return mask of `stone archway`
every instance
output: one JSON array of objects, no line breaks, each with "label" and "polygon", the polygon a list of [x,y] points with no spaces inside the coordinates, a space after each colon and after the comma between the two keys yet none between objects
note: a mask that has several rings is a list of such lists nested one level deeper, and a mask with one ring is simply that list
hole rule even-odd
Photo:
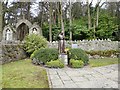
[{"label": "stone archway", "polygon": [[17,39],[18,40],[22,41],[27,34],[29,34],[29,29],[30,29],[32,25],[30,21],[29,23],[29,21],[25,19],[21,19],[21,21],[20,19],[16,25],[16,29]]},{"label": "stone archway", "polygon": [[33,29],[36,29],[37,33],[37,34],[42,35],[42,30],[40,26],[35,22],[31,27],[29,30],[29,34],[32,34],[33,33]]},{"label": "stone archway", "polygon": [[[4,27],[3,32],[3,36],[2,40],[7,40],[8,41],[9,40],[10,41],[14,40],[14,34],[13,36],[14,32],[14,29],[12,28],[8,25]],[[7,29],[9,32],[9,38],[8,36]],[[8,38],[9,39],[7,39],[7,38]]]}]

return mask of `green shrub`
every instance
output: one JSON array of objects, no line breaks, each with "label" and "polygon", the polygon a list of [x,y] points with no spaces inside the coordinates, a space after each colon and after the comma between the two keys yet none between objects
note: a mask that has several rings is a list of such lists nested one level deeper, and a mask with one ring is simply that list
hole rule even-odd
[{"label": "green shrub", "polygon": [[90,56],[98,55],[102,56],[109,57],[113,54],[114,55],[116,55],[120,52],[116,50],[105,50],[103,51],[86,51],[86,53],[92,55]]},{"label": "green shrub", "polygon": [[82,60],[83,61],[85,65],[87,65],[89,61],[89,59],[86,53],[86,52],[81,49],[77,49],[79,48],[75,49],[71,49],[68,51],[69,55],[68,54],[69,59]]},{"label": "green shrub", "polygon": [[47,40],[42,36],[34,34],[29,34],[31,35],[26,36],[24,40],[25,42],[24,43],[24,47],[25,51],[29,54],[32,54],[35,50],[39,50],[38,49],[47,47]]},{"label": "green shrub", "polygon": [[84,66],[84,62],[82,60],[78,60],[70,59],[70,63],[71,67],[76,68],[80,68]]},{"label": "green shrub", "polygon": [[57,59],[57,60],[52,61],[48,62],[47,63],[47,67],[54,68],[63,68],[64,66],[64,65],[61,61]]},{"label": "green shrub", "polygon": [[31,59],[35,59],[34,58],[37,60],[39,60],[39,61],[44,63],[49,62],[49,61],[58,59],[58,55],[59,53],[57,49],[53,48],[42,48],[42,49],[34,51],[32,55],[31,53]]}]

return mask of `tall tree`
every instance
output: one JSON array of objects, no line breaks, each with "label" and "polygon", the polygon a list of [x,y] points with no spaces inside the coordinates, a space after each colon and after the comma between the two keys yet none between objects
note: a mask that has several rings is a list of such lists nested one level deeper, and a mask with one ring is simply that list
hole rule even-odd
[{"label": "tall tree", "polygon": [[60,11],[61,23],[61,27],[64,37],[65,35],[64,24],[63,19],[63,15],[62,6],[62,2],[60,2],[60,7],[61,5]]},{"label": "tall tree", "polygon": [[1,11],[3,11],[2,6],[2,2],[0,0],[0,42],[2,39],[2,25],[3,15],[2,17],[3,12]]},{"label": "tall tree", "polygon": [[52,42],[52,2],[49,2],[49,41]]},{"label": "tall tree", "polygon": [[97,8],[96,6],[97,10],[96,13],[97,11],[96,20],[96,28],[98,25],[99,13],[99,4],[101,1],[102,0],[97,0]]},{"label": "tall tree", "polygon": [[31,4],[31,2],[27,2],[26,5],[26,7],[27,15],[26,15],[28,20],[31,21],[31,12],[30,11],[32,2]]},{"label": "tall tree", "polygon": [[[9,20],[6,20],[6,16],[5,18],[6,14],[8,14],[9,11],[7,5],[8,7],[8,0],[5,1],[7,2],[3,2],[2,5],[3,5],[2,8],[2,18],[3,16],[2,20],[3,18],[3,22],[2,26],[4,27]],[[7,22],[6,23],[6,21],[7,21]]]},{"label": "tall tree", "polygon": [[[91,3],[89,4],[89,0],[87,0],[87,9],[88,9],[88,12],[87,13],[88,13],[88,28],[89,30],[91,29],[91,15],[90,15],[90,5]],[[92,1],[91,2],[92,2]]]},{"label": "tall tree", "polygon": [[96,27],[98,27],[98,23],[99,15],[99,5],[101,1],[102,0],[97,0],[97,4],[96,4],[93,14],[94,12],[93,23],[93,27],[94,31],[93,29],[94,33],[93,36],[95,40],[96,36]]},{"label": "tall tree", "polygon": [[58,27],[62,26],[61,25],[61,20],[60,22],[61,19],[61,15],[60,17],[61,12],[60,14],[61,10],[60,12],[61,9],[60,2],[57,2],[56,6],[57,10],[58,23]]},{"label": "tall tree", "polygon": [[116,33],[117,40],[120,41],[120,1],[118,2],[116,2],[117,8],[116,9],[117,13],[116,16],[117,14],[117,19],[118,31]]},{"label": "tall tree", "polygon": [[72,29],[71,31],[72,27],[71,29],[72,25],[72,15],[70,14],[72,14],[71,10],[72,4],[71,5],[71,0],[70,0],[69,5],[70,3],[69,15],[70,27],[70,40],[72,40]]}]

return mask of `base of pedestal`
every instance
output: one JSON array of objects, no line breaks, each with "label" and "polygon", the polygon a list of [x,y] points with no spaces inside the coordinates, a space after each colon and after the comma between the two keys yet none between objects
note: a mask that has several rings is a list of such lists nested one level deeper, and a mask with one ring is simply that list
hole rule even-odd
[{"label": "base of pedestal", "polygon": [[59,55],[59,60],[60,60],[65,64],[63,65],[68,65],[68,55],[64,53],[60,54]]}]

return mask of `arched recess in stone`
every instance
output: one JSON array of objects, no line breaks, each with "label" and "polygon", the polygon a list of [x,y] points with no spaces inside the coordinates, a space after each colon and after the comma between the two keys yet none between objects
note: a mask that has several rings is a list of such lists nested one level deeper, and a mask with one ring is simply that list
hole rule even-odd
[{"label": "arched recess in stone", "polygon": [[32,25],[31,22],[25,19],[20,19],[16,25],[16,29],[17,39],[18,40],[22,41],[27,34],[29,34],[29,31]]},{"label": "arched recess in stone", "polygon": [[10,41],[11,39],[11,41],[15,39],[14,35],[15,33],[15,29],[13,28],[9,25],[8,25],[4,27],[3,32],[3,36],[2,40],[7,40],[7,30],[9,30],[10,34],[11,34],[9,38]]},{"label": "arched recess in stone", "polygon": [[22,23],[25,23],[29,28],[30,29],[32,25],[33,24],[29,21],[25,19],[21,19],[17,22],[16,26],[16,30]]},{"label": "arched recess in stone", "polygon": [[29,30],[29,34],[35,33],[33,32],[35,28],[35,31],[36,29],[37,34],[42,35],[42,30],[40,26],[35,22],[31,27]]}]

